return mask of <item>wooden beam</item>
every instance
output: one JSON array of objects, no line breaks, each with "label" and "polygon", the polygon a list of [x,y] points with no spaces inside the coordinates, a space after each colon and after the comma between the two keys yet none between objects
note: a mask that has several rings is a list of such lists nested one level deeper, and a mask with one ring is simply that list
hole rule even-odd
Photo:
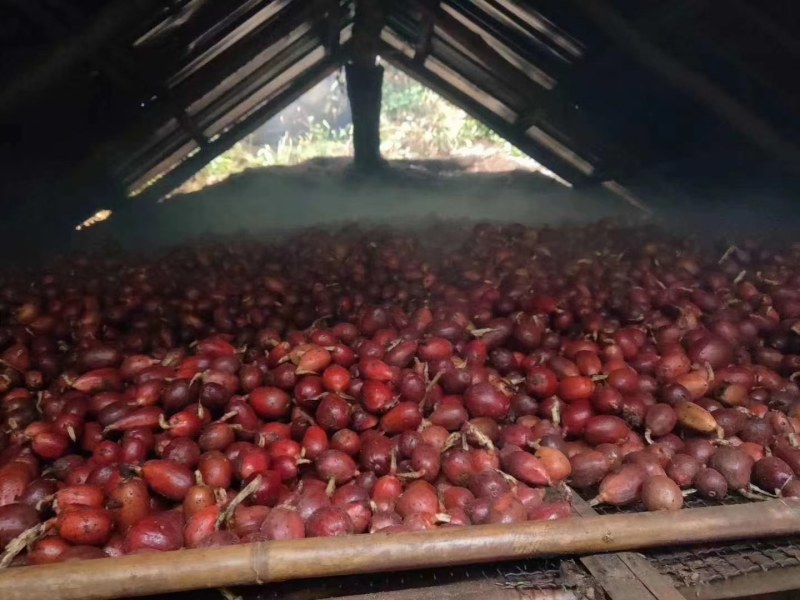
[{"label": "wooden beam", "polygon": [[[181,82],[170,94],[171,101],[180,106],[186,106],[214,89],[227,77],[276,42],[289,34],[324,8],[326,0],[310,0],[306,3],[294,3],[271,25],[263,24],[214,58],[199,71]],[[89,172],[101,168],[116,168],[118,164],[137,152],[153,133],[168,122],[172,115],[163,105],[156,102],[142,113],[141,117],[135,120],[118,136],[99,147],[96,153],[81,166],[80,172]],[[108,157],[117,157],[110,166]],[[233,85],[242,83],[243,78]]]},{"label": "wooden beam", "polygon": [[383,67],[375,64],[373,59],[373,64],[365,64],[361,61],[349,63],[345,66],[347,90],[352,115],[353,131],[352,135],[354,152],[353,163],[356,168],[366,171],[381,167],[385,164],[380,152],[380,118],[382,99],[382,86],[384,71]]},{"label": "wooden beam", "polygon": [[381,54],[388,62],[419,81],[463,110],[468,114],[489,126],[502,137],[539,162],[544,166],[572,184],[579,184],[586,181],[585,176],[573,166],[545,149],[526,136],[521,130],[485,107],[467,94],[457,89],[404,54],[385,44]]},{"label": "wooden beam", "polygon": [[430,52],[435,23],[441,12],[438,8],[435,11],[427,8],[422,13],[422,18],[420,34],[415,47],[414,60],[418,63],[423,64]]},{"label": "wooden beam", "polygon": [[[158,96],[160,101],[190,136],[201,146],[206,144],[207,140],[199,129],[182,107],[178,106],[170,97],[168,91],[159,84],[151,81],[112,41],[108,43],[109,51],[101,54],[93,54],[87,59],[93,64],[117,86],[126,92],[133,93],[141,97]],[[61,8],[70,19],[71,25],[64,24],[58,19],[37,0],[11,0],[18,8],[26,13],[37,23],[41,24],[50,36],[56,39],[73,33],[72,28],[79,20],[83,20],[71,4],[61,3]]]},{"label": "wooden beam", "polygon": [[696,44],[699,49],[712,55],[718,59],[729,64],[736,72],[747,86],[754,84],[760,86],[779,104],[789,113],[798,114],[800,110],[800,95],[791,93],[764,74],[758,64],[754,64],[741,54],[738,44],[738,36],[733,41],[730,36],[726,36],[716,23],[713,31],[706,31],[700,30],[696,27],[687,27],[686,33],[690,39],[689,43]]},{"label": "wooden beam", "polygon": [[8,112],[32,97],[40,94],[59,81],[70,76],[75,67],[100,50],[103,45],[133,23],[139,22],[160,9],[162,3],[158,0],[113,0],[102,8],[85,28],[57,44],[47,56],[28,66],[23,70],[18,70],[16,78],[0,87],[0,113]]},{"label": "wooden beam", "polygon": [[[532,86],[526,81],[527,77],[526,73],[512,65],[499,51],[494,48],[478,33],[471,30],[446,11],[442,10],[437,16],[435,24],[448,34],[458,41],[461,45],[485,64],[489,71],[496,74],[498,79],[522,95],[527,97],[546,110],[552,101],[547,95],[546,89],[542,87]],[[430,3],[426,0],[416,0],[420,5],[428,10],[432,10]]]},{"label": "wooden beam", "polygon": [[382,99],[383,67],[376,63],[380,45],[380,34],[386,22],[388,6],[383,0],[356,0],[354,26],[350,52],[351,61],[345,66],[348,98],[350,102],[353,126],[354,167],[366,171],[382,167],[384,163],[380,150],[380,118]]},{"label": "wooden beam", "polygon": [[324,12],[327,0],[311,0],[304,3],[291,3],[279,13],[274,20],[270,20],[255,29],[248,35],[227,48],[198,70],[176,85],[172,92],[172,96],[176,102],[183,106],[187,106],[192,102],[212,91],[228,76],[245,65],[274,43],[289,34],[307,21],[313,20],[314,16]]},{"label": "wooden beam", "polygon": [[210,142],[196,154],[186,159],[176,167],[137,196],[137,201],[158,201],[182,184],[217,156],[225,152],[237,142],[271,118],[337,68],[339,64],[339,55],[329,55],[311,67],[290,85],[244,119],[230,128],[216,139]]},{"label": "wooden beam", "polygon": [[[558,84],[550,90],[529,83],[526,74],[513,65],[476,32],[472,31],[444,10],[437,16],[435,24],[483,62],[491,72],[497,74],[499,80],[515,89],[528,103],[525,110],[520,112],[518,127],[523,132],[536,125],[547,123],[570,139],[574,146],[573,151],[590,155],[599,155],[599,163],[593,167],[605,177],[635,169],[637,158],[618,144],[601,138],[579,110],[575,109],[567,94],[563,93]],[[428,11],[433,8],[429,0],[414,0]]]},{"label": "wooden beam", "polygon": [[[703,8],[708,6],[698,0],[674,0],[666,3],[660,3],[633,22],[633,27],[651,40],[670,35],[676,22],[683,18],[690,21],[696,18]],[[577,79],[590,78],[594,75],[605,77],[618,63],[622,55],[619,51],[619,47],[613,41],[607,46],[601,48],[593,54],[586,55],[585,59],[563,82],[564,87],[570,86]]]},{"label": "wooden beam", "polygon": [[800,59],[800,41],[793,35],[772,19],[756,6],[746,0],[729,0],[726,4],[727,7],[739,13],[741,17],[755,23],[775,41],[777,41],[787,53],[791,54],[796,59]]},{"label": "wooden beam", "polygon": [[380,33],[385,24],[388,11],[388,4],[383,0],[356,0],[355,7],[355,14],[353,34],[350,51],[351,62],[365,67],[375,66],[375,62],[380,44]]},{"label": "wooden beam", "polygon": [[332,54],[338,52],[340,41],[340,36],[345,12],[340,4],[339,0],[329,0],[324,19],[321,19],[319,24],[320,30],[320,39],[322,39],[327,52]]},{"label": "wooden beam", "polygon": [[646,67],[660,74],[667,82],[705,106],[753,144],[765,151],[794,171],[800,170],[800,148],[788,141],[769,123],[749,110],[703,75],[692,70],[644,37],[610,6],[601,0],[586,2],[579,0],[569,0],[574,6],[608,34],[613,41]]}]

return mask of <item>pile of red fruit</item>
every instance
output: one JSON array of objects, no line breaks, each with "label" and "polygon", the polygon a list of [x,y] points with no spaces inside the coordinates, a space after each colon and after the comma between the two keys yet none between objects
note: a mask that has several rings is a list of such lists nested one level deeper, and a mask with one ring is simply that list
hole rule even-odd
[{"label": "pile of red fruit", "polygon": [[800,390],[793,380],[800,369],[800,246],[774,248],[753,242],[722,248],[670,237],[650,227],[630,228],[606,224],[548,229],[442,223],[425,232],[348,228],[337,231],[309,230],[272,244],[244,241],[206,243],[150,258],[88,256],[58,260],[44,274],[7,276],[0,287],[0,567],[266,540],[554,519],[571,515],[569,486],[612,506],[641,503],[649,510],[678,510],[689,493],[717,500],[734,493],[752,497],[800,496]]}]

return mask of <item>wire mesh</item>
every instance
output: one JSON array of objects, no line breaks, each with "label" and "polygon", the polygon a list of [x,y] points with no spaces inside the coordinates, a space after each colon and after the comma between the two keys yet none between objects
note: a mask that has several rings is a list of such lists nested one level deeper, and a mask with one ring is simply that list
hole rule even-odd
[{"label": "wire mesh", "polygon": [[647,552],[645,556],[658,571],[668,576],[679,586],[691,586],[711,583],[757,572],[765,572],[775,569],[800,566],[800,536],[782,539],[746,542],[723,545],[715,544],[680,548],[664,549]]}]

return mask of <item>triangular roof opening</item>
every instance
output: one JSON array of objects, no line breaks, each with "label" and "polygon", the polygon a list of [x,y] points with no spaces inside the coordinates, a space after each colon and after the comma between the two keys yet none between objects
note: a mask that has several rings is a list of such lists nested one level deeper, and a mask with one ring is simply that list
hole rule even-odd
[{"label": "triangular roof opening", "polygon": [[[520,170],[535,171],[568,185],[565,181],[501,137],[494,131],[403,71],[387,64],[385,68],[381,122],[381,152],[388,161],[438,161],[454,169],[476,172],[491,172]],[[211,161],[170,194],[190,193],[220,182],[245,170],[276,166],[293,166],[318,157],[352,158],[352,120],[343,70],[329,75],[280,112]]]}]

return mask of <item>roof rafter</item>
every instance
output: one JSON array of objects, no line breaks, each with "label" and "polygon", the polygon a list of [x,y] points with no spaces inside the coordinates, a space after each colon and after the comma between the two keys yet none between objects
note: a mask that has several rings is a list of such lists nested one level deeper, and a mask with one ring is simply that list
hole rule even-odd
[{"label": "roof rafter", "polygon": [[145,20],[161,3],[156,0],[114,0],[102,9],[83,30],[68,36],[54,47],[47,57],[17,73],[17,77],[0,88],[0,113],[6,112],[24,102],[33,95],[38,94],[70,74],[75,66],[93,55],[108,41],[126,27],[136,22]]},{"label": "roof rafter", "polygon": [[185,159],[166,174],[144,190],[137,198],[144,201],[158,201],[183,183],[214,158],[227,150],[244,137],[253,131],[339,67],[341,60],[341,53],[345,51],[345,46],[341,47],[340,54],[326,56],[305,71],[271,98],[240,121],[231,127],[195,154]]},{"label": "roof rafter", "polygon": [[765,120],[754,114],[738,101],[701,74],[694,71],[645,38],[610,6],[601,0],[586,3],[581,0],[568,1],[605,31],[612,40],[645,66],[657,72],[672,85],[694,98],[727,122],[755,145],[770,153],[777,159],[787,164],[794,171],[800,169],[800,148],[788,141]]},{"label": "roof rafter", "polygon": [[516,128],[508,121],[479,102],[464,91],[460,90],[425,66],[419,64],[411,57],[384,42],[385,47],[381,54],[389,63],[416,79],[472,116],[488,125],[504,138],[521,149],[546,167],[574,185],[585,181],[585,175],[568,162],[542,147]]}]

